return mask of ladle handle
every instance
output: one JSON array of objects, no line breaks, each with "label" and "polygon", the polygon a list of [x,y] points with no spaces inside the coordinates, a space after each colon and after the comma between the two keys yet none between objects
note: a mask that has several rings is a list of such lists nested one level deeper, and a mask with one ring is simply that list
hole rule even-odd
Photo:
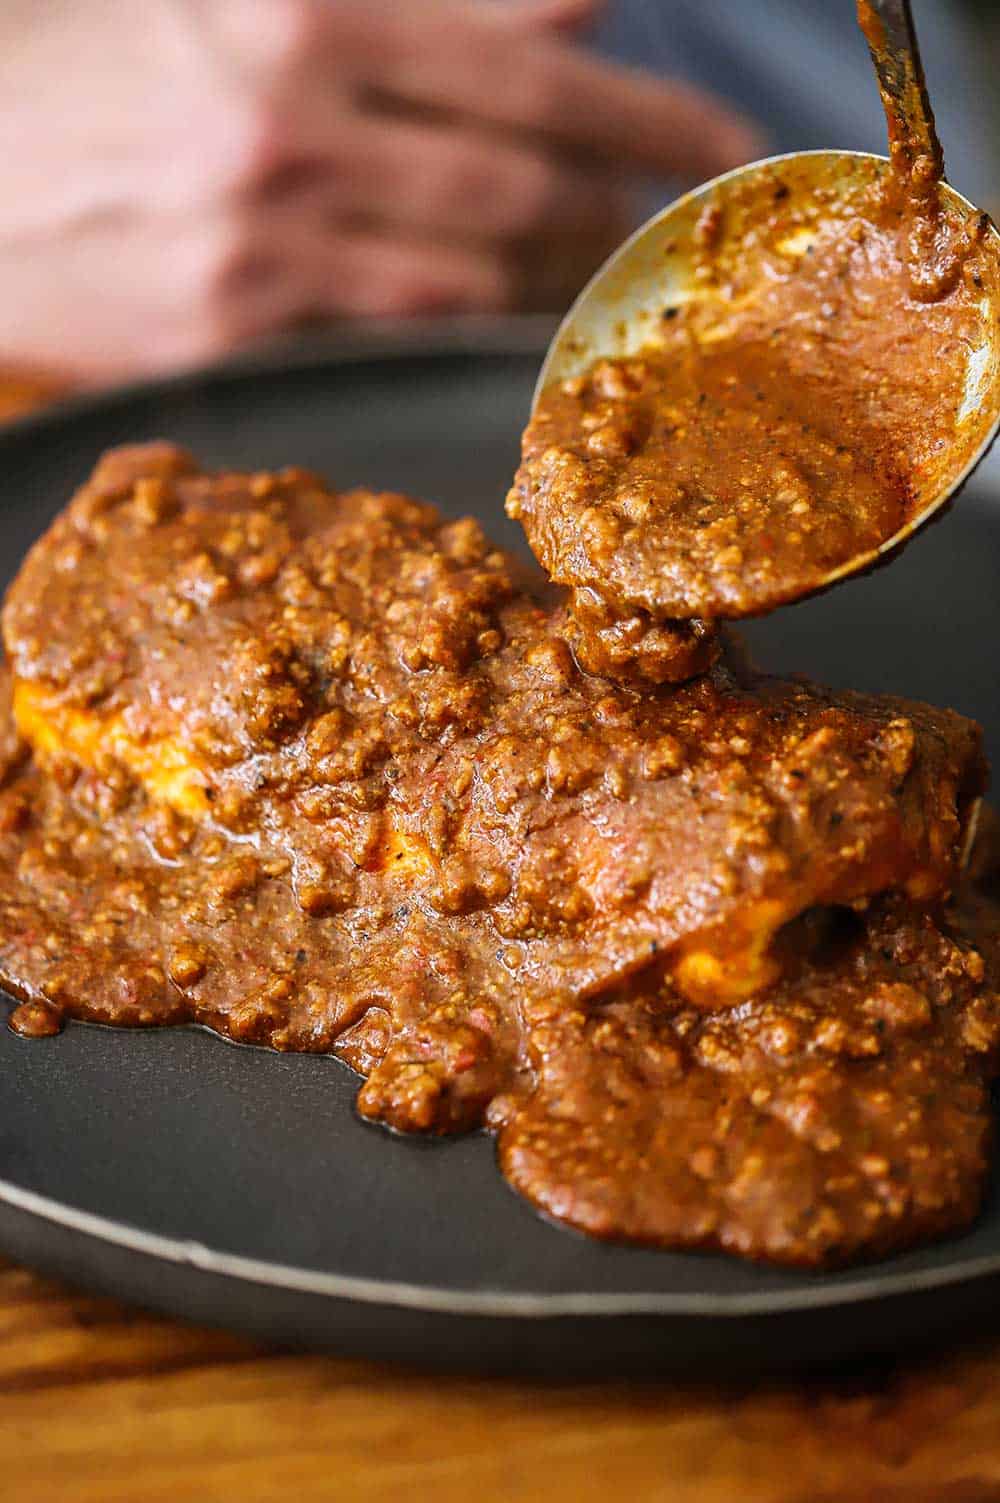
[{"label": "ladle handle", "polygon": [[888,126],[890,153],[900,166],[910,168],[918,156],[930,157],[935,179],[944,177],[943,152],[937,135],[933,113],[929,99],[909,0],[857,0],[858,19],[868,42],[879,85]]}]

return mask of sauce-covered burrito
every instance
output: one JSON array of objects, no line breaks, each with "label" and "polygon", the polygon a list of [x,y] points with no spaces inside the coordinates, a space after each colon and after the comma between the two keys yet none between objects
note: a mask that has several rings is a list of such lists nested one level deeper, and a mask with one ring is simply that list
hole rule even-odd
[{"label": "sauce-covered burrito", "polygon": [[500,1134],[500,1160],[512,1183],[551,1215],[595,1233],[813,1265],[886,1250],[964,1223],[977,1209],[986,1167],[989,1084],[1000,1034],[988,865],[962,876],[985,774],[977,727],[951,712],[756,676],[730,640],[714,668],[680,686],[637,686],[582,671],[566,606],[541,604],[472,520],[446,521],[431,507],[394,494],[333,493],[308,472],[208,476],[180,449],[155,444],[111,453],[28,557],[7,598],[2,625],[9,663],[0,742],[0,977],[22,1001],[11,1021],[22,1034],[46,1034],[68,1016],[136,1026],[197,1020],[237,1040],[338,1055],[365,1076],[359,1110],[400,1130],[442,1132],[487,1125]]}]

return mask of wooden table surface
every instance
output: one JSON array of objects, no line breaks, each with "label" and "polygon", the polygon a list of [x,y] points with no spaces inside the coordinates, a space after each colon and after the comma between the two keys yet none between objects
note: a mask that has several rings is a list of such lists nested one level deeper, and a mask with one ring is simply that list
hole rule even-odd
[{"label": "wooden table surface", "polygon": [[235,1336],[188,1327],[64,1289],[22,1269],[0,1266],[0,1498],[9,1503],[311,1503],[315,1500],[460,1503],[854,1503],[997,1503],[1000,1498],[1000,1348],[952,1356],[902,1368],[884,1367],[839,1378],[741,1386],[626,1383],[579,1384],[440,1376],[318,1356],[267,1352]]},{"label": "wooden table surface", "polygon": [[[883,1365],[840,1376],[758,1384],[560,1383],[435,1375],[319,1356],[267,1351],[240,1337],[176,1323],[59,1286],[29,1271],[0,1263],[0,1503],[311,1503],[315,1500],[458,1503],[592,1503],[1000,1503],[1000,1343],[899,1366]],[[48,394],[48,384],[0,377],[0,416],[13,415]]]}]

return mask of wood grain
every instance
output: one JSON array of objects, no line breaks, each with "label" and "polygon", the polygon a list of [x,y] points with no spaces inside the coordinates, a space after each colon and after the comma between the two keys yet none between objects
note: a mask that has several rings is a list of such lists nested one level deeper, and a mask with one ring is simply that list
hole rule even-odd
[{"label": "wood grain", "polygon": [[317,1356],[268,1353],[235,1336],[189,1327],[67,1290],[20,1269],[0,1267],[0,1499],[37,1503],[220,1503],[337,1499],[339,1503],[434,1499],[436,1503],[608,1503],[609,1499],[681,1503],[1000,1503],[1000,1347],[902,1369],[888,1367],[845,1378],[780,1385],[694,1386],[641,1383],[566,1384],[439,1376]]},{"label": "wood grain", "polygon": [[[1000,1345],[906,1368],[883,1367],[836,1380],[733,1386],[622,1383],[581,1385],[438,1376],[322,1357],[268,1352],[237,1336],[182,1325],[67,1289],[0,1262],[0,1503],[378,1503],[399,1499],[412,1503],[687,1503],[1000,1503]],[[28,410],[54,395],[52,384],[0,374],[0,418]]]}]

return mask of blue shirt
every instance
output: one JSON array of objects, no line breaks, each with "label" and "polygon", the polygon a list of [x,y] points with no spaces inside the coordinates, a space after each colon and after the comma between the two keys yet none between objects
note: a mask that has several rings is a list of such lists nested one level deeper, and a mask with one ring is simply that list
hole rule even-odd
[{"label": "blue shirt", "polygon": [[[775,152],[826,146],[886,152],[885,123],[866,44],[856,21],[854,0],[614,0],[597,33],[598,47],[621,60],[677,76],[715,91],[765,126]],[[983,65],[965,18],[953,0],[914,0],[914,11],[930,93],[944,149],[948,180],[975,203],[990,205],[998,188],[992,137],[993,120]]]}]

